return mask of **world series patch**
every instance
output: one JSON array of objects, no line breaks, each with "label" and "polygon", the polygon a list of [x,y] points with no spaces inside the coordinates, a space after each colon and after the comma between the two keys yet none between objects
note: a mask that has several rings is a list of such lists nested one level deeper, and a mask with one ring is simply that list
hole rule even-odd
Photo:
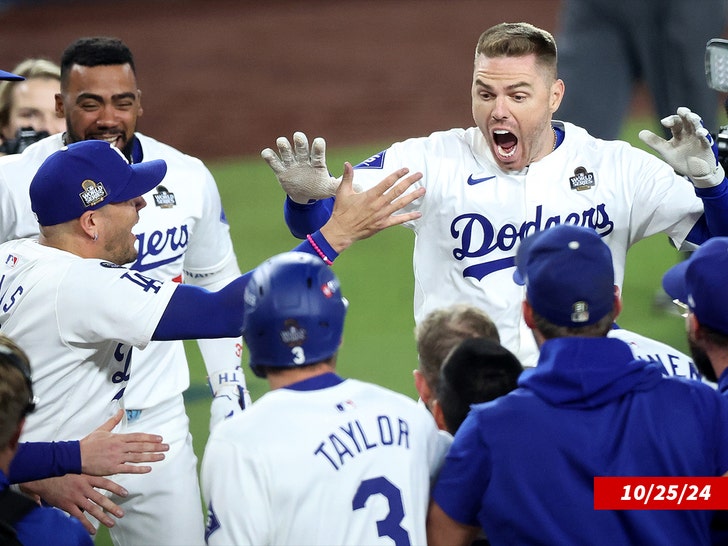
[{"label": "world series patch", "polygon": [[156,188],[158,192],[152,196],[154,197],[155,205],[161,208],[170,208],[176,205],[176,202],[174,193],[169,192],[166,187],[161,185]]},{"label": "world series patch", "polygon": [[574,176],[569,178],[571,189],[579,191],[582,191],[590,189],[595,186],[595,178],[593,173],[587,172],[586,168],[580,166],[574,170]]}]

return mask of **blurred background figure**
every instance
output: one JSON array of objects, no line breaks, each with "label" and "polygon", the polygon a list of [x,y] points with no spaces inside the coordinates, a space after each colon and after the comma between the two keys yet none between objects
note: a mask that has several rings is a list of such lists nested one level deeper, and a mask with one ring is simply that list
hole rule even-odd
[{"label": "blurred background figure", "polygon": [[705,47],[708,39],[722,37],[726,23],[726,0],[640,0],[562,0],[558,23],[557,42],[559,46],[559,76],[565,83],[566,90],[556,118],[582,126],[595,137],[612,140],[617,139],[630,109],[637,84],[644,83],[650,95],[654,112],[661,119],[675,112],[677,107],[685,106],[702,116],[706,128],[715,133],[718,129],[719,100],[717,93],[707,86],[705,75]]},{"label": "blurred background figure", "polygon": [[20,153],[30,144],[45,137],[65,130],[65,120],[55,113],[55,95],[60,92],[60,67],[45,58],[30,58],[23,61],[12,70],[15,74],[25,77],[25,82],[0,82],[0,151],[1,155]]}]

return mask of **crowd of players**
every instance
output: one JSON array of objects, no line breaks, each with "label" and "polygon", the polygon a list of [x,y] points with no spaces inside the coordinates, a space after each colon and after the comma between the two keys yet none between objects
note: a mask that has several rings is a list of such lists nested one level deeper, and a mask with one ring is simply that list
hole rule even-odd
[{"label": "crowd of players", "polygon": [[[333,178],[325,162],[325,143],[298,133],[262,153],[287,194],[285,220],[302,244],[247,273],[240,273],[217,187],[203,163],[135,130],[143,112],[132,53],[120,40],[102,37],[78,40],[64,50],[56,80],[61,85],[53,99],[62,128],[33,127],[51,134],[0,161],[0,408],[4,415],[0,464],[0,531],[23,544],[85,544],[103,523],[116,544],[370,544],[574,543],[710,543],[722,539],[723,514],[706,511],[596,511],[593,507],[594,476],[721,476],[728,470],[727,325],[722,314],[728,295],[719,294],[728,241],[728,182],[699,116],[684,106],[662,121],[672,138],[642,132],[640,136],[662,159],[621,142],[598,140],[576,125],[553,119],[564,96],[564,82],[557,77],[556,46],[550,33],[524,23],[501,24],[484,31],[476,47],[472,91],[473,126],[400,142]],[[354,242],[400,224],[415,230],[415,334],[420,362],[415,378],[420,404],[386,389],[339,376],[335,366],[348,306],[331,265]],[[687,305],[688,334],[694,361],[672,348],[616,326],[627,249],[639,239],[665,232],[678,248],[697,251],[665,276],[665,291]],[[190,384],[182,339],[198,339],[212,387],[211,431],[202,464],[200,489],[182,393]],[[253,373],[268,380],[271,391],[252,403],[239,361],[244,337]],[[6,119],[13,116],[13,74],[3,72]],[[28,496],[64,510],[38,507]]]}]

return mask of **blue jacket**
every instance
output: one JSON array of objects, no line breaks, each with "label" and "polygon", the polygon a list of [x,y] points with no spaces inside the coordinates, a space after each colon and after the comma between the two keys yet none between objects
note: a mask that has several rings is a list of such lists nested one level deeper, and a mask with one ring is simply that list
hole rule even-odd
[{"label": "blue jacket", "polygon": [[[15,528],[18,540],[25,546],[93,546],[93,540],[80,521],[55,508],[38,506],[29,512],[15,524]],[[0,491],[6,490],[9,486],[9,481],[5,474],[0,470]]]},{"label": "blue jacket", "polygon": [[710,544],[709,526],[712,511],[629,510],[621,511],[594,510],[593,483],[594,476],[718,476],[728,470],[728,400],[702,382],[663,376],[657,365],[634,359],[628,345],[617,339],[572,337],[549,340],[541,348],[538,366],[522,373],[517,389],[496,401],[474,406],[455,437],[432,495],[447,515],[459,522],[482,527],[493,545],[508,544],[612,545],[617,544]]}]

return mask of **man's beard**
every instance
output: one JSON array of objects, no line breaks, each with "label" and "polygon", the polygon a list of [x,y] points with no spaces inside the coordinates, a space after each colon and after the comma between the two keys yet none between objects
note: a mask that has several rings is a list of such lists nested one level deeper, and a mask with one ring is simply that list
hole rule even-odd
[{"label": "man's beard", "polygon": [[693,360],[699,372],[703,375],[705,379],[714,383],[717,383],[718,379],[707,354],[694,340],[688,338],[688,343]]}]

